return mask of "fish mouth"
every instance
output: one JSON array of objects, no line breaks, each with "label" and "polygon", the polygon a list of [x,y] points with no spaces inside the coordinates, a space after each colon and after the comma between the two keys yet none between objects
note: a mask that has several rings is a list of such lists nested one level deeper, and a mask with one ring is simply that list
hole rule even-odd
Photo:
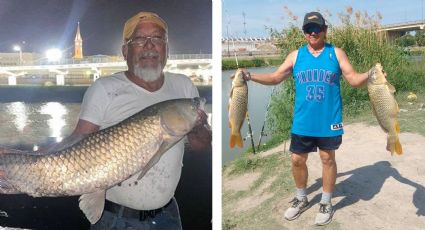
[{"label": "fish mouth", "polygon": [[196,97],[192,99],[192,103],[194,107],[194,109],[199,110],[199,109],[201,110],[205,110],[206,99],[201,97]]}]

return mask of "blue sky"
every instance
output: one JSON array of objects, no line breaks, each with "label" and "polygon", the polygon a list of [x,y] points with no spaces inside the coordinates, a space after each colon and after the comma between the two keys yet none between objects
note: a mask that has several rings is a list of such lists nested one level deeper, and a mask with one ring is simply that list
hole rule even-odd
[{"label": "blue sky", "polygon": [[[222,0],[222,36],[227,38],[227,34],[232,37],[245,37],[243,12],[245,13],[246,31],[247,37],[267,37],[268,33],[265,26],[280,30],[288,26],[292,23],[298,26],[301,26],[304,14],[307,12],[320,10],[325,15],[325,11],[331,12],[332,16],[324,16],[327,20],[336,25],[340,23],[337,13],[346,12],[346,7],[351,6],[354,11],[366,12],[370,15],[377,15],[378,11],[382,16],[381,25],[411,21],[422,20],[423,14],[423,7],[425,7],[425,0],[359,0],[355,1],[341,0],[337,1],[299,0]],[[298,16],[298,20],[294,21],[289,18],[287,9],[285,11],[285,5],[294,15]]]}]

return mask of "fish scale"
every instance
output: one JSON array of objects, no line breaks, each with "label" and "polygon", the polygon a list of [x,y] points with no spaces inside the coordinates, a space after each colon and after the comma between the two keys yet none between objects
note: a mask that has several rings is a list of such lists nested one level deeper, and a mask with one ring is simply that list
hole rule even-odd
[{"label": "fish scale", "polygon": [[395,88],[387,80],[384,74],[381,64],[377,63],[371,70],[369,73],[368,84],[368,92],[373,112],[376,117],[378,122],[380,126],[387,134],[387,150],[391,152],[392,155],[395,151],[398,154],[403,154],[402,147],[399,140],[398,134],[400,131],[400,126],[397,117],[399,110],[399,108],[394,96]]},{"label": "fish scale", "polygon": [[236,145],[243,148],[243,143],[240,131],[246,116],[248,103],[248,87],[246,82],[243,78],[243,73],[241,69],[238,69],[234,76],[234,78],[232,82],[232,86],[231,93],[229,101],[229,125],[231,130],[230,143],[230,147],[232,148]]},{"label": "fish scale", "polygon": [[[157,154],[161,154],[181,139],[194,125],[198,115],[198,107],[193,105],[195,99],[180,99],[161,103],[144,110],[116,125],[92,134],[72,146],[53,154],[37,155],[29,153],[25,154],[6,154],[0,156],[0,169],[5,172],[5,180],[13,186],[18,192],[27,194],[35,197],[46,196],[78,195],[91,193],[99,190],[104,190],[117,184],[128,178],[146,167],[151,167],[151,160]],[[162,113],[171,113],[170,120],[177,116],[178,106],[185,106],[193,117],[187,118],[185,113],[179,121],[185,123],[176,127],[184,129],[184,133],[180,130],[173,130],[173,135],[168,134],[162,129],[163,123],[172,122],[162,119]],[[159,152],[158,148],[162,148],[161,144],[166,147]],[[183,133],[174,137],[175,133]]]}]

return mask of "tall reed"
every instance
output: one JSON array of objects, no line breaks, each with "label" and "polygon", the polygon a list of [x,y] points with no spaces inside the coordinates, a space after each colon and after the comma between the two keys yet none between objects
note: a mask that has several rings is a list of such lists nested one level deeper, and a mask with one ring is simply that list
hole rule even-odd
[{"label": "tall reed", "polygon": [[[388,79],[399,91],[404,91],[409,90],[418,91],[425,90],[425,71],[423,66],[417,64],[412,66],[408,61],[408,56],[402,49],[394,44],[386,38],[385,34],[379,33],[375,30],[379,27],[379,22],[382,17],[379,13],[375,16],[369,16],[367,12],[363,13],[358,11],[354,13],[352,7],[347,7],[346,12],[338,14],[341,21],[340,26],[329,24],[327,38],[327,42],[343,49],[346,53],[352,65],[357,72],[367,72],[375,63],[380,62],[387,73]],[[271,99],[271,105],[267,123],[274,137],[282,140],[288,138],[290,133],[294,99],[294,84],[292,78],[282,83]],[[366,87],[358,88],[352,88],[345,80],[341,80],[341,94],[343,99],[344,109],[344,115],[349,116],[353,116],[357,114],[361,111],[369,108],[369,102]],[[300,28],[291,25],[290,27],[281,31],[270,29],[270,33],[284,56],[306,43],[303,32]]]}]

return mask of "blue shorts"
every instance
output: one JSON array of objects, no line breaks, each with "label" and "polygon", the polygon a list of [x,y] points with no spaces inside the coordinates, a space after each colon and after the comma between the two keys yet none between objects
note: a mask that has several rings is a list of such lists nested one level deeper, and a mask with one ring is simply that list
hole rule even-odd
[{"label": "blue shorts", "polygon": [[316,152],[318,147],[321,150],[334,150],[338,149],[342,142],[342,137],[341,135],[332,137],[318,137],[304,136],[291,133],[291,138],[290,151],[293,153],[298,153],[300,154],[312,152]]}]

